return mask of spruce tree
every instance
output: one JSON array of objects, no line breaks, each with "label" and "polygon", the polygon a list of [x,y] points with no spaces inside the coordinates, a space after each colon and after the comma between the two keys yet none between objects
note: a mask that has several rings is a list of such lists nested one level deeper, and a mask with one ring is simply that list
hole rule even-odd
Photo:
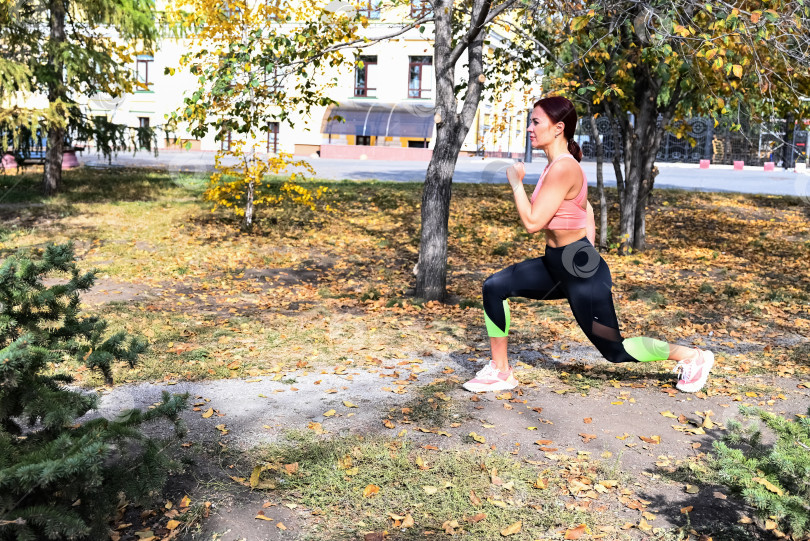
[{"label": "spruce tree", "polygon": [[[76,267],[72,244],[48,245],[37,258],[14,255],[0,265],[0,540],[69,539],[100,539],[109,537],[108,522],[122,499],[144,503],[159,492],[173,463],[165,451],[185,432],[178,413],[184,408],[187,396],[164,393],[161,404],[147,411],[127,410],[112,420],[101,417],[80,419],[99,407],[99,395],[69,386],[74,378],[58,366],[72,359],[101,372],[108,383],[112,383],[112,363],[125,360],[131,367],[146,348],[146,341],[119,332],[110,335],[103,319],[81,314],[79,294],[93,286],[94,272],[83,273]],[[172,434],[164,440],[148,438],[139,429],[143,423],[162,420],[173,424]],[[55,278],[49,286],[42,282],[47,277]]]},{"label": "spruce tree", "polygon": [[731,421],[727,424],[730,431],[725,441],[715,442],[714,447],[716,454],[712,462],[721,481],[737,493],[741,494],[746,503],[754,507],[762,525],[767,520],[773,520],[781,532],[799,539],[810,534],[810,411],[793,421],[758,408],[741,407],[740,411],[747,417],[757,417],[775,434],[776,440],[772,445],[763,443],[762,427],[754,423],[744,428],[739,421]]}]

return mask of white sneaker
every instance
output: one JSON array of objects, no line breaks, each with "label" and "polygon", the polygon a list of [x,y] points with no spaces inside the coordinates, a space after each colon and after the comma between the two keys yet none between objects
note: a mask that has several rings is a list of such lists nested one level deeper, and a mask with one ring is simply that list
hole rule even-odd
[{"label": "white sneaker", "polygon": [[701,390],[704,386],[706,382],[710,371],[714,363],[714,356],[711,351],[698,349],[698,356],[689,362],[679,361],[673,371],[679,374],[676,388],[683,392],[696,392]]},{"label": "white sneaker", "polygon": [[472,392],[479,392],[509,390],[515,388],[519,383],[513,375],[512,368],[507,372],[502,372],[497,369],[491,361],[487,365],[477,372],[475,377],[463,384],[463,388]]}]

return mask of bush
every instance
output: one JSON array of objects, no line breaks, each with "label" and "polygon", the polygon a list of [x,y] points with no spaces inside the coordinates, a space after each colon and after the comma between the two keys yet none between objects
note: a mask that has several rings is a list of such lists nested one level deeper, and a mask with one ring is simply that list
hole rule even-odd
[{"label": "bush", "polygon": [[[101,417],[86,421],[80,418],[99,407],[99,396],[66,386],[74,380],[67,371],[49,375],[62,361],[76,361],[101,372],[108,383],[112,383],[112,362],[125,361],[133,366],[147,343],[120,332],[107,337],[105,321],[79,314],[79,293],[93,286],[94,273],[80,273],[75,263],[72,244],[46,247],[37,261],[23,256],[9,257],[0,267],[0,540],[109,538],[107,523],[122,500],[131,499],[144,504],[161,488],[173,464],[164,452],[173,438],[163,441],[145,437],[137,428],[143,423],[163,419],[173,421],[176,437],[184,433],[178,414],[185,405],[186,396],[164,394],[160,404],[146,412],[127,410],[112,420]],[[55,273],[56,285],[44,286],[42,278]]]},{"label": "bush", "polygon": [[782,532],[798,538],[810,533],[810,440],[810,408],[806,416],[799,416],[795,422],[761,409],[742,406],[740,410],[744,416],[759,418],[777,438],[773,445],[763,445],[761,428],[755,422],[744,428],[738,420],[727,423],[730,430],[724,441],[715,442],[714,447],[716,454],[711,464],[716,471],[721,482],[743,497],[746,502],[755,508],[760,522],[772,517]]}]

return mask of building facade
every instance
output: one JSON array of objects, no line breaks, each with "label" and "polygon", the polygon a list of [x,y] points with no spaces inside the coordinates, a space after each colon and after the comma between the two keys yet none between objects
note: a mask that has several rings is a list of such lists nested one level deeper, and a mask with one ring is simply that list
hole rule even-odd
[{"label": "building facade", "polygon": [[[268,153],[284,152],[296,155],[352,159],[430,160],[435,137],[434,105],[435,95],[434,55],[431,24],[425,31],[410,30],[393,39],[382,41],[363,49],[358,65],[340,69],[327,68],[323,73],[324,80],[336,79],[337,83],[327,94],[339,104],[326,107],[313,107],[307,115],[291,115],[292,126],[286,123],[272,122],[260,147]],[[158,43],[155,55],[137,57],[132,67],[140,84],[138,91],[118,98],[99,96],[82,100],[86,113],[91,116],[102,116],[113,122],[134,127],[158,127],[164,124],[168,116],[182,106],[184,97],[197,89],[197,78],[178,68],[181,56],[192,46],[190,39],[164,39]],[[520,154],[525,149],[527,104],[523,89],[507,91],[504,104],[482,102],[461,151],[467,155]],[[419,0],[387,10],[378,0],[364,0],[351,6],[360,9],[370,22],[364,34],[370,38],[389,34],[420,16],[429,5]],[[162,139],[158,148],[215,151],[227,147],[233,142],[230,134],[217,141],[213,132],[199,140],[181,129],[172,140]],[[460,82],[466,71],[465,60],[460,60],[456,68],[456,83]],[[502,131],[491,128],[496,118]],[[166,68],[174,68],[174,74],[166,75]]]}]

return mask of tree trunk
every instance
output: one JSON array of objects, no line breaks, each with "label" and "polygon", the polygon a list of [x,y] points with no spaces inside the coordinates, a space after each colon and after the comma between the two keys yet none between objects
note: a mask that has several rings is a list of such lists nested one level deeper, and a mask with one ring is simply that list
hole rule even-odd
[{"label": "tree trunk", "polygon": [[457,159],[459,149],[448,140],[451,127],[446,125],[438,131],[435,150],[427,171],[423,193],[421,210],[422,226],[416,296],[431,300],[444,300],[446,293],[446,270],[449,209],[452,179]]},{"label": "tree trunk", "polygon": [[611,110],[610,105],[605,104],[605,112],[610,124],[613,143],[613,151],[612,162],[617,184],[617,195],[619,206],[621,209],[623,200],[624,186],[624,178],[621,165],[621,151],[623,147],[625,138],[623,135],[623,130],[617,119]]},{"label": "tree trunk", "polygon": [[[436,0],[433,4],[435,30],[434,55],[436,86],[436,140],[432,157],[426,175],[422,198],[421,217],[422,226],[415,295],[426,300],[444,300],[446,296],[447,246],[449,212],[452,178],[460,149],[471,125],[480,100],[483,83],[483,25],[469,34],[467,67],[469,75],[469,84],[461,113],[457,113],[458,105],[454,87],[455,65],[450,61],[454,45],[452,29],[453,0]],[[490,0],[473,0],[473,20],[486,16],[490,6]]]},{"label": "tree trunk", "polygon": [[795,121],[793,113],[789,113],[785,120],[785,127],[782,162],[784,170],[792,169],[794,166],[794,143],[795,145],[794,135]]},{"label": "tree trunk", "polygon": [[254,200],[255,184],[252,176],[248,183],[246,198],[245,213],[243,223],[243,230],[250,230],[253,224],[254,210]]},{"label": "tree trunk", "polygon": [[591,138],[595,146],[597,189],[600,207],[600,232],[598,244],[601,251],[607,250],[607,206],[604,188],[603,170],[604,156],[604,146],[598,132],[596,117],[593,113],[591,105],[589,105],[588,110],[590,121]]},{"label": "tree trunk", "polygon": [[[626,129],[628,135],[624,151],[628,153],[625,158],[625,193],[621,209],[619,254],[625,255],[635,250],[643,250],[645,245],[645,224],[643,220],[636,224],[638,216],[646,211],[646,198],[652,188],[651,177],[655,159],[668,118],[664,118],[660,126],[658,124],[659,111],[656,105],[656,94],[652,83],[642,76],[637,76],[637,111],[631,129]],[[629,128],[629,120],[625,126]]]},{"label": "tree trunk", "polygon": [[[52,70],[52,78],[48,84],[48,99],[52,108],[51,115],[51,120],[47,130],[47,140],[43,182],[43,191],[46,196],[54,195],[61,187],[65,131],[64,125],[54,118],[57,110],[63,110],[67,114],[65,107],[66,94],[63,81],[63,63],[57,55],[61,53],[61,44],[66,41],[65,26],[65,5],[63,0],[51,0],[49,5],[50,13],[50,38],[49,63]],[[62,107],[53,107],[58,101],[62,101]]]}]

